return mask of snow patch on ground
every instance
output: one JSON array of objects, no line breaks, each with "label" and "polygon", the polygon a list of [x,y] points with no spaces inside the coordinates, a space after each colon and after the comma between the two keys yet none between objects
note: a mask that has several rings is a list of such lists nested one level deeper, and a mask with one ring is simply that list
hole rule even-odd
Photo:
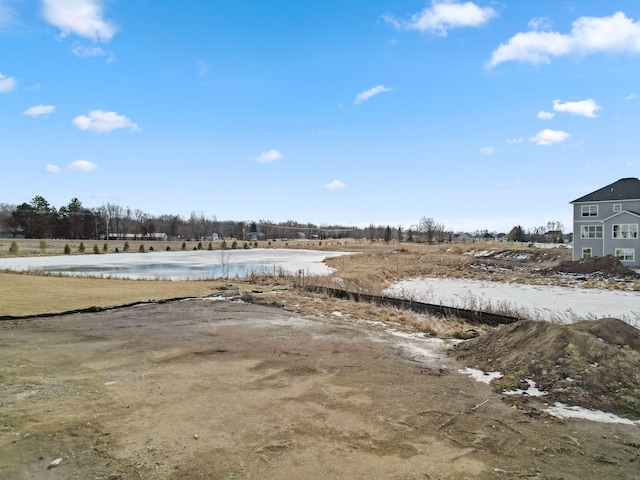
[{"label": "snow patch on ground", "polygon": [[563,419],[572,418],[582,419],[606,423],[617,423],[631,425],[640,425],[640,421],[635,421],[623,418],[610,413],[603,412],[598,410],[592,410],[577,406],[569,406],[559,402],[557,402],[553,405],[545,409],[546,412],[555,417]]},{"label": "snow patch on ground", "polygon": [[504,391],[503,393],[507,395],[515,395],[540,396],[544,396],[548,394],[548,392],[539,390],[536,386],[535,382],[531,379],[526,379],[525,381],[528,385],[528,389],[519,389]]},{"label": "snow patch on ground", "polygon": [[468,368],[460,369],[457,372],[468,375],[477,381],[488,384],[494,379],[503,377],[503,374],[499,372],[483,372],[483,371],[467,367]]},{"label": "snow patch on ground", "polygon": [[531,285],[460,279],[428,278],[430,279],[411,279],[400,281],[384,291],[385,295],[454,307],[480,310],[522,312],[529,318],[545,320],[572,321],[583,318],[615,317],[633,324],[640,321],[640,292],[594,289],[585,289],[573,287]]}]

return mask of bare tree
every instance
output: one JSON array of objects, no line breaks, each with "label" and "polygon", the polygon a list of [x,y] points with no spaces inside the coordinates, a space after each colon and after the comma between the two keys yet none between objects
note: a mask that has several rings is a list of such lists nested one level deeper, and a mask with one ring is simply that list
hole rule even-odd
[{"label": "bare tree", "polygon": [[437,241],[442,241],[445,229],[444,225],[439,224],[435,222],[433,218],[429,217],[423,217],[419,222],[418,226],[418,230],[424,235],[426,240],[429,244],[433,244],[434,240]]}]

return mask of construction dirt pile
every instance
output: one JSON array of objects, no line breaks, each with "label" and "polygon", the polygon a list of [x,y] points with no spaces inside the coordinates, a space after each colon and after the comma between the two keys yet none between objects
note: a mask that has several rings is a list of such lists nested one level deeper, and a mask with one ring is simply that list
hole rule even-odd
[{"label": "construction dirt pile", "polygon": [[[491,386],[499,392],[529,389],[532,380],[538,389],[548,393],[540,398],[549,403],[557,402],[610,412],[634,420],[640,419],[640,331],[624,322],[613,318],[587,320],[568,325],[559,325],[541,321],[523,321],[500,327],[480,337],[458,345],[453,353],[470,367],[485,371],[499,371],[504,375],[492,381]],[[532,396],[524,395],[503,395],[504,400],[524,405],[531,401]]]},{"label": "construction dirt pile", "polygon": [[559,263],[555,270],[562,273],[589,274],[599,274],[605,277],[639,278],[640,275],[631,269],[625,266],[615,257],[611,255],[600,257],[583,258],[576,261],[564,261]]}]

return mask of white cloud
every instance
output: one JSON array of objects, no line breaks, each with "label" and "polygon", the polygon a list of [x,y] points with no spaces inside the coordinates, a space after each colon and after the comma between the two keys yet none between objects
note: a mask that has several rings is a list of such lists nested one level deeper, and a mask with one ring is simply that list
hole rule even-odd
[{"label": "white cloud", "polygon": [[333,181],[323,186],[324,189],[332,191],[333,190],[341,189],[346,188],[346,185],[342,182],[340,180],[334,179]]},{"label": "white cloud", "polygon": [[522,137],[518,137],[520,138],[508,139],[505,142],[508,144],[517,144],[521,143],[524,139]]},{"label": "white cloud", "polygon": [[54,105],[40,105],[34,106],[29,108],[23,112],[23,115],[35,117],[42,115],[47,115],[52,113],[56,110]]},{"label": "white cloud", "polygon": [[626,100],[633,100],[638,98],[638,95],[634,93],[629,94],[626,98]]},{"label": "white cloud", "polygon": [[578,115],[592,118],[596,118],[595,112],[601,109],[593,99],[581,100],[583,101],[561,103],[561,100],[553,100],[553,109],[556,111],[568,113],[574,115]]},{"label": "white cloud", "polygon": [[539,111],[537,115],[538,118],[542,120],[550,120],[554,118],[555,114],[551,112],[541,111]]},{"label": "white cloud", "polygon": [[0,93],[4,93],[12,91],[16,86],[16,81],[14,77],[8,77],[0,73]]},{"label": "white cloud", "polygon": [[383,85],[379,85],[357,95],[353,103],[357,105],[381,93],[388,92],[392,91],[393,89]]},{"label": "white cloud", "polygon": [[119,115],[115,112],[109,112],[101,110],[91,110],[88,115],[82,115],[78,116],[73,119],[73,124],[82,130],[90,130],[96,132],[109,132],[118,129],[127,128],[133,131],[140,131],[138,125],[125,116]]},{"label": "white cloud", "polygon": [[481,7],[474,3],[469,1],[462,3],[455,0],[432,0],[431,6],[424,9],[419,13],[412,15],[411,19],[407,21],[400,21],[389,15],[385,15],[384,19],[395,27],[432,33],[439,36],[446,36],[450,29],[481,26],[497,15],[497,13],[492,7]]},{"label": "white cloud", "polygon": [[98,165],[88,161],[84,160],[78,160],[69,164],[68,167],[70,170],[77,171],[88,172],[98,168]]},{"label": "white cloud", "polygon": [[490,155],[494,153],[494,147],[490,146],[486,147],[482,147],[480,150],[482,154],[486,155]]},{"label": "white cloud", "polygon": [[571,136],[568,133],[560,130],[556,130],[544,129],[535,136],[528,139],[538,145],[548,146],[553,144],[563,142]]},{"label": "white cloud", "polygon": [[517,34],[494,50],[488,63],[488,67],[494,67],[502,62],[515,61],[534,64],[550,63],[552,57],[558,57],[568,55],[586,55],[598,53],[625,53],[640,54],[640,22],[635,22],[621,11],[609,17],[581,17],[573,22],[571,31],[568,35],[549,31],[531,31]]},{"label": "white cloud", "polygon": [[254,160],[260,163],[267,163],[275,161],[280,159],[284,156],[277,150],[272,149],[266,152],[264,152],[257,156]]},{"label": "white cloud", "polygon": [[43,8],[42,12],[45,20],[60,29],[63,37],[73,34],[95,41],[100,41],[107,42],[112,38],[116,31],[116,27],[103,18],[103,0],[43,0]]},{"label": "white cloud", "polygon": [[56,174],[60,172],[60,167],[59,167],[56,165],[51,164],[47,164],[45,167],[45,171],[48,173]]}]

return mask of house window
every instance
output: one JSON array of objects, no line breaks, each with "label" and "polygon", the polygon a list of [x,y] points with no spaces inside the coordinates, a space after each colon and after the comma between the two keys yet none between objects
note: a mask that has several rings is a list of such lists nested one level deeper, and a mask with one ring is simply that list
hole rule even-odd
[{"label": "house window", "polygon": [[613,239],[638,239],[638,224],[618,224],[613,226]]},{"label": "house window", "polygon": [[583,225],[581,228],[581,239],[590,239],[603,238],[603,227],[600,225]]},{"label": "house window", "polygon": [[582,258],[591,258],[592,256],[592,249],[590,248],[582,248]]},{"label": "house window", "polygon": [[622,204],[613,204],[613,212],[621,212],[622,210]]},{"label": "house window", "polygon": [[621,261],[628,261],[633,262],[635,259],[635,249],[629,248],[622,248],[620,249],[615,249],[615,256]]},{"label": "house window", "polygon": [[596,205],[583,205],[581,208],[581,216],[584,217],[588,217],[597,216],[598,214],[598,206]]}]

